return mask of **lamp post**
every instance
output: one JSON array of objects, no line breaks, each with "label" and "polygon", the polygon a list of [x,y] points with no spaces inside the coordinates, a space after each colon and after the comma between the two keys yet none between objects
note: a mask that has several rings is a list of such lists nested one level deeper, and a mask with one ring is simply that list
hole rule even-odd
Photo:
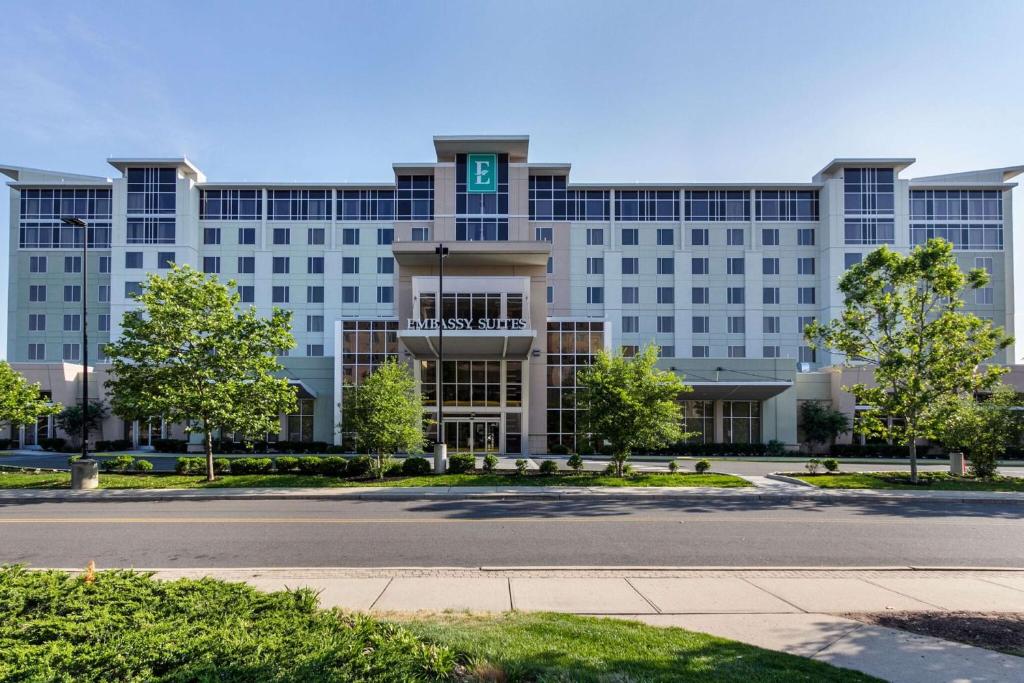
[{"label": "lamp post", "polygon": [[438,257],[439,281],[437,295],[436,312],[438,327],[438,338],[437,361],[435,376],[436,383],[437,421],[437,436],[434,453],[434,472],[441,475],[446,471],[447,463],[447,448],[443,415],[443,268],[444,258],[448,256],[449,249],[440,242],[434,250]]},{"label": "lamp post", "polygon": [[87,223],[79,217],[61,217],[62,224],[82,229],[81,299],[82,309],[81,329],[82,333],[82,351],[81,355],[82,365],[82,430],[81,459],[89,459],[87,443],[88,429],[88,348],[87,325],[87,277],[88,265],[87,261],[88,249]]}]

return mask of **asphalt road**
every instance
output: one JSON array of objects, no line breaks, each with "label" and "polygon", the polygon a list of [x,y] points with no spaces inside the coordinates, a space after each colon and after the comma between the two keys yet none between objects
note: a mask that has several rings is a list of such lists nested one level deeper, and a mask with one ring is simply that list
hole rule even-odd
[{"label": "asphalt road", "polygon": [[899,565],[1024,567],[1024,506],[993,504],[970,505],[917,503],[777,504],[741,500],[700,504],[664,501],[411,501],[405,502],[268,500],[136,503],[103,502],[24,503],[0,505],[0,563],[22,563],[38,567],[82,567],[91,559],[100,567],[299,567],[450,566],[894,566]]}]

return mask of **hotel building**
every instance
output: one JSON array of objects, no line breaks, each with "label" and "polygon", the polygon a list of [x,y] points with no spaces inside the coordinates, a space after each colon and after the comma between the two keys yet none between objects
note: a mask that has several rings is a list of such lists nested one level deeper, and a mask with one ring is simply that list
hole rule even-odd
[{"label": "hotel building", "polygon": [[[807,346],[800,331],[811,320],[833,318],[843,307],[836,283],[845,269],[882,244],[904,252],[934,236],[951,240],[963,269],[983,267],[993,276],[989,286],[970,294],[967,309],[1014,330],[1011,181],[1024,167],[999,168],[920,178],[906,177],[914,158],[835,158],[804,183],[574,183],[569,163],[530,162],[527,136],[438,136],[434,162],[393,164],[393,183],[295,183],[211,181],[186,158],[112,158],[113,179],[3,165],[11,192],[8,356],[13,365],[62,404],[74,403],[81,389],[81,296],[89,303],[90,395],[100,395],[108,369],[102,346],[119,335],[119,322],[148,274],[180,263],[237,283],[242,302],[267,315],[275,306],[291,310],[297,347],[281,360],[300,397],[296,414],[281,416],[280,439],[343,442],[338,426],[345,384],[357,383],[387,356],[409,363],[420,383],[428,412],[443,400],[448,449],[512,454],[545,452],[555,444],[574,445],[576,418],[573,402],[576,373],[598,349],[633,351],[652,341],[661,348],[660,366],[683,374],[694,390],[684,396],[687,427],[707,442],[798,442],[798,402],[820,399],[852,414],[857,408],[841,388],[852,371],[830,369],[836,360]],[[141,445],[181,431],[155,418],[146,424],[109,417],[97,439],[128,438]],[[55,433],[51,417],[12,433],[26,446]],[[88,223],[89,258],[81,263],[82,229],[60,224],[70,214]],[[440,298],[436,249],[440,242],[449,248]],[[445,359],[437,368],[439,307]],[[994,360],[1011,364],[1017,355],[1011,347]],[[88,291],[81,289],[82,268],[88,270]]]}]

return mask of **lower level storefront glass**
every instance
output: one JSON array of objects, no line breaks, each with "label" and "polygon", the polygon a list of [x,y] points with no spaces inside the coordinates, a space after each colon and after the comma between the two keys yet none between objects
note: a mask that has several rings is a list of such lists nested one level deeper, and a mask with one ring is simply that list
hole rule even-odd
[{"label": "lower level storefront glass", "polygon": [[759,401],[722,401],[723,415],[723,429],[724,443],[761,443],[761,405]]},{"label": "lower level storefront glass", "polygon": [[313,440],[314,428],[314,410],[315,402],[312,397],[298,398],[296,411],[286,416],[286,440],[296,442],[308,442]]},{"label": "lower level storefront glass", "polygon": [[683,400],[682,405],[685,431],[692,435],[686,440],[691,443],[710,443],[714,441],[714,402],[705,400]]}]

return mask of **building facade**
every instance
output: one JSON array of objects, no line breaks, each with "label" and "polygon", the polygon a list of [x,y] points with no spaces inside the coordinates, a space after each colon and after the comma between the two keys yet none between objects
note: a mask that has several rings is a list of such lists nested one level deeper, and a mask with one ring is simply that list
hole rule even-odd
[{"label": "building facade", "polygon": [[[904,252],[934,236],[951,240],[963,269],[983,267],[993,276],[989,286],[974,293],[966,307],[1012,331],[1015,324],[1011,181],[1024,166],[919,178],[903,177],[913,158],[834,159],[806,183],[738,183],[578,184],[570,181],[570,164],[530,162],[527,136],[434,137],[435,162],[394,164],[393,183],[253,183],[209,181],[187,158],[110,158],[114,179],[4,166],[11,192],[8,356],[13,365],[61,402],[73,403],[81,387],[81,296],[89,300],[90,392],[101,392],[108,368],[103,352],[147,275],[181,263],[235,282],[243,303],[267,315],[275,306],[291,310],[297,347],[281,360],[300,397],[296,414],[281,417],[280,439],[344,443],[339,423],[346,385],[356,384],[388,356],[408,362],[419,380],[428,414],[443,401],[448,448],[478,452],[544,453],[557,444],[575,446],[575,374],[600,349],[622,349],[628,355],[649,342],[660,346],[662,367],[683,374],[694,390],[685,396],[686,426],[705,442],[797,442],[798,402],[823,399],[852,412],[856,407],[842,398],[834,359],[807,346],[801,331],[809,321],[837,316],[843,304],[836,284],[845,269],[882,244]],[[181,429],[154,418],[146,424],[109,418],[99,439],[127,438],[141,445]],[[51,420],[13,433],[27,446],[54,432]],[[89,262],[81,263],[82,229],[60,224],[70,214],[88,223]],[[442,287],[439,281],[438,244],[447,246]],[[994,360],[1012,364],[1016,353],[1011,347]],[[87,292],[81,288],[82,268],[88,271]],[[444,344],[444,360],[438,368],[438,344]]]}]

